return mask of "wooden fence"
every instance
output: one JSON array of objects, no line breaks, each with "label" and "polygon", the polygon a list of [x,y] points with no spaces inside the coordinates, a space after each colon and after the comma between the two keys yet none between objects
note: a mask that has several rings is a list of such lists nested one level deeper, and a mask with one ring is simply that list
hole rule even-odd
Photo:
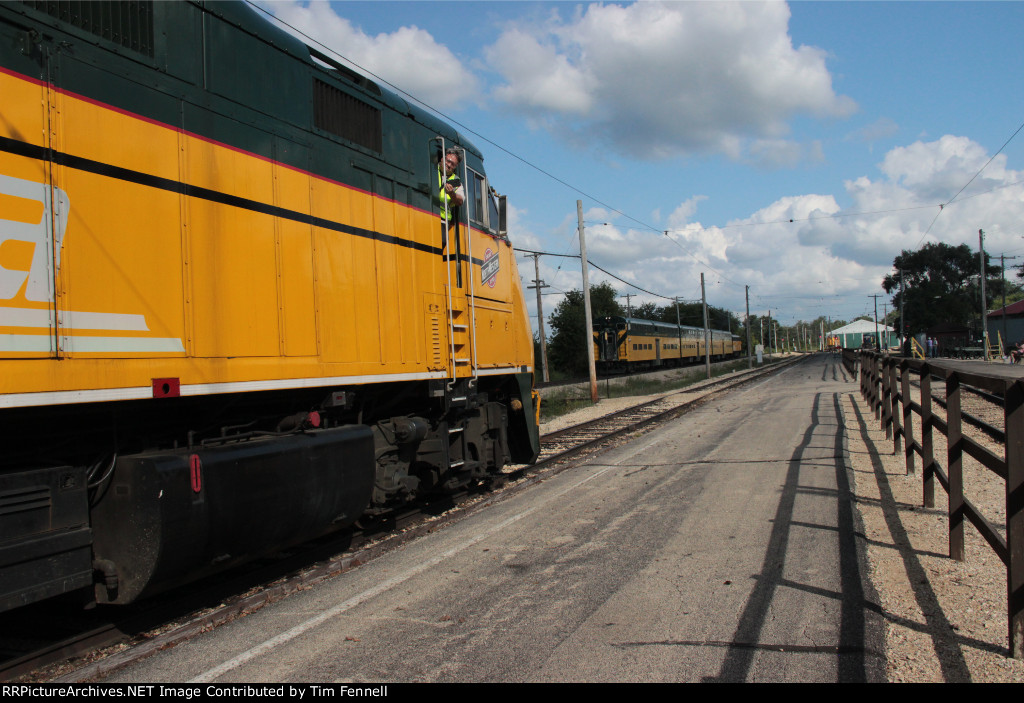
[{"label": "wooden fence", "polygon": [[[964,523],[970,521],[1007,567],[1007,606],[1009,651],[1014,658],[1024,659],[1024,381],[994,373],[968,372],[944,366],[941,361],[908,359],[869,352],[844,352],[843,362],[849,369],[859,365],[861,391],[889,438],[893,439],[896,453],[904,452],[907,474],[914,474],[917,458],[921,461],[923,476],[923,506],[933,508],[936,478],[948,495],[949,557],[961,561],[965,558]],[[964,495],[963,470],[964,453],[973,458],[1005,481],[1005,538]],[[1004,429],[1000,430],[961,410],[961,396],[966,392],[977,394],[1003,407]],[[965,423],[977,428],[1004,446],[1003,456],[994,453],[963,433]],[[944,469],[935,456],[933,438],[936,430],[947,439],[946,465]],[[945,400],[932,395],[933,381],[945,385]],[[935,405],[945,408],[946,421],[933,413]],[[919,394],[914,392],[914,385],[919,386]]]}]

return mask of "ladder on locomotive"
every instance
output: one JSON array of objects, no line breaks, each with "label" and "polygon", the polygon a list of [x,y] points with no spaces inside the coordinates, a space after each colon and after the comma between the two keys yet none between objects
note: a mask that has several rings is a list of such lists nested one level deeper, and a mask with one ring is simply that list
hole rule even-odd
[{"label": "ladder on locomotive", "polygon": [[[470,369],[468,388],[476,388],[478,379],[478,370],[475,317],[475,278],[473,270],[472,238],[470,234],[466,216],[468,201],[454,211],[458,221],[455,227],[451,226],[454,220],[447,211],[448,201],[440,198],[439,213],[443,231],[442,256],[447,271],[446,300],[448,326],[449,370],[448,390],[453,391],[461,369]],[[442,169],[442,162],[449,146],[443,137],[438,136],[431,139],[431,147],[438,155],[439,187],[443,188],[445,180]],[[460,155],[459,174],[464,190],[468,192],[465,150],[455,146]],[[464,258],[468,264],[468,274],[464,277],[462,269]],[[463,236],[466,243],[466,252],[461,251]],[[468,277],[469,289],[467,293],[465,281]],[[454,402],[465,398],[452,398]],[[453,285],[453,262],[455,279]]]}]

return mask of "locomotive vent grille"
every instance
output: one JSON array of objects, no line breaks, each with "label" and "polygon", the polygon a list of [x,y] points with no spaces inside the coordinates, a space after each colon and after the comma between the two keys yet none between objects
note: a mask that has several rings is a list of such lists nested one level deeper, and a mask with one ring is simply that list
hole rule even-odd
[{"label": "locomotive vent grille", "polygon": [[435,368],[441,367],[443,363],[442,356],[442,346],[440,328],[440,319],[437,317],[431,317],[431,349]]},{"label": "locomotive vent grille", "polygon": [[126,48],[152,58],[154,54],[154,28],[152,0],[23,0],[23,4],[54,18]]},{"label": "locomotive vent grille", "polygon": [[314,123],[316,127],[378,153],[382,153],[383,137],[381,113],[379,109],[317,79],[314,79]]}]

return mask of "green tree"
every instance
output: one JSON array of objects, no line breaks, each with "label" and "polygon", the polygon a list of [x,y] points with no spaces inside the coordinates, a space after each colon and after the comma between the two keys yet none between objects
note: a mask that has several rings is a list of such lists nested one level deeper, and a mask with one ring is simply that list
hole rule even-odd
[{"label": "green tree", "polygon": [[[979,257],[966,243],[956,247],[942,243],[931,243],[915,251],[903,250],[894,260],[895,272],[886,276],[882,284],[885,292],[893,294],[892,303],[897,311],[903,302],[907,325],[911,332],[923,331],[942,322],[966,326],[980,319]],[[999,267],[990,264],[986,254],[986,294],[993,297],[1001,295],[1003,286],[999,276]],[[900,274],[903,270],[904,292],[900,293]]]},{"label": "green tree", "polygon": [[661,315],[661,310],[657,304],[653,302],[645,302],[632,310],[632,317],[647,320],[659,320]]},{"label": "green tree", "polygon": [[[737,330],[742,328],[742,321],[730,311],[708,304],[708,323],[710,328],[718,330],[730,330],[738,334]],[[703,327],[703,312],[701,302],[680,302],[678,318],[680,323],[685,326]],[[677,320],[676,303],[671,303],[660,308],[658,315],[648,318],[676,325]]]},{"label": "green tree", "polygon": [[[572,376],[581,375],[587,373],[587,355],[585,342],[593,337],[585,327],[584,296],[581,290],[575,289],[568,292],[565,297],[555,308],[548,321],[552,334],[548,344],[548,357],[553,369]],[[616,290],[607,282],[591,286],[591,298],[592,314],[595,319],[607,316],[621,316],[625,313],[616,299]]]}]

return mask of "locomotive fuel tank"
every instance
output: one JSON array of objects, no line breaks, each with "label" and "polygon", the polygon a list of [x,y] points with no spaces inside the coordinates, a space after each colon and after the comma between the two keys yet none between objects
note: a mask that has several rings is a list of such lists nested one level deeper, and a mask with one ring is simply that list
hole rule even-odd
[{"label": "locomotive fuel tank", "polygon": [[115,459],[112,473],[102,484],[92,515],[95,563],[103,577],[96,587],[97,602],[126,603],[247,558],[267,552],[268,547],[285,547],[331,528],[350,525],[366,510],[373,486],[373,440],[370,427],[354,425],[193,449],[149,452]]}]

